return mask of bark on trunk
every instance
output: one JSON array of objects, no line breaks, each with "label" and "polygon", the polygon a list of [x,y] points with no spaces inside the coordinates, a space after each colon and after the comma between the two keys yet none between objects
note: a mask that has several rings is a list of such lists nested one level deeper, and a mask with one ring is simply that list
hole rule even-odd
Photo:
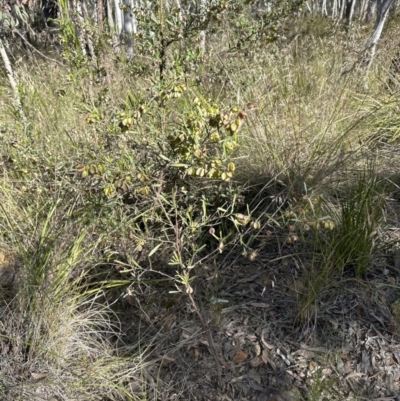
[{"label": "bark on trunk", "polygon": [[333,0],[332,11],[332,18],[335,19],[337,17],[338,13],[338,0]]},{"label": "bark on trunk", "polygon": [[321,12],[323,16],[327,16],[328,15],[327,8],[327,2],[326,0],[322,0]]},{"label": "bark on trunk", "polygon": [[355,8],[356,0],[348,0],[347,3],[346,11],[346,15],[347,25],[350,26],[352,22]]},{"label": "bark on trunk", "polygon": [[115,24],[113,28],[114,33],[115,31],[114,38],[115,43],[116,41],[115,51],[118,52],[120,51],[120,46],[121,36],[123,28],[122,17],[122,11],[120,7],[120,1],[118,0],[114,0],[114,8]]},{"label": "bark on trunk", "polygon": [[103,25],[103,9],[104,5],[103,4],[103,0],[97,0],[96,5],[96,6],[97,24],[100,31]]},{"label": "bark on trunk", "polygon": [[376,19],[372,33],[368,41],[367,47],[365,53],[362,65],[368,70],[372,63],[375,55],[377,42],[378,42],[382,32],[389,10],[394,0],[376,0],[377,14]]},{"label": "bark on trunk", "polygon": [[370,0],[362,0],[361,3],[359,15],[359,21],[364,21],[366,17],[366,14],[368,6],[368,1]]},{"label": "bark on trunk", "polygon": [[370,0],[368,3],[366,15],[366,22],[371,21],[376,10],[376,0]]},{"label": "bark on trunk", "polygon": [[123,6],[124,4],[123,12],[124,20],[123,24],[124,36],[126,48],[126,54],[129,59],[132,59],[134,54],[133,45],[133,37],[137,32],[137,28],[136,19],[133,11],[134,7],[133,0],[123,0]]},{"label": "bark on trunk", "polygon": [[111,2],[113,0],[106,0],[107,19],[109,31],[112,35],[112,39],[113,49],[118,52],[119,44],[119,38],[116,32],[115,27],[113,13],[113,6]]},{"label": "bark on trunk", "polygon": [[117,33],[119,36],[122,32],[123,27],[122,20],[122,11],[119,4],[120,4],[119,0],[114,0],[115,14],[115,28],[117,32]]},{"label": "bark on trunk", "polygon": [[[91,36],[89,32],[83,28],[85,35],[87,45],[89,52],[89,54],[94,64],[97,65],[97,60]],[[82,20],[81,22],[83,26],[85,19],[87,22],[88,18],[88,12],[85,3],[82,3]]]},{"label": "bark on trunk", "polygon": [[75,25],[77,30],[77,34],[81,51],[83,56],[87,56],[85,40],[83,32],[83,27],[84,23],[82,5],[81,0],[78,0],[76,4],[76,23]]}]

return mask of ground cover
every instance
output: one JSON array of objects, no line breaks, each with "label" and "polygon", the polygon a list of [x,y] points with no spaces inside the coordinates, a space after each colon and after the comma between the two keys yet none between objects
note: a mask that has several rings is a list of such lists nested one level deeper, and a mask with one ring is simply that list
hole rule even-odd
[{"label": "ground cover", "polygon": [[[140,57],[130,61],[107,52],[107,66],[96,71],[91,64],[75,65],[74,53],[64,54],[63,66],[38,60],[14,65],[26,124],[13,106],[5,75],[2,79],[0,113],[0,286],[0,398],[7,400],[269,400],[334,400],[397,399],[400,375],[399,332],[399,192],[398,91],[395,78],[388,71],[395,44],[385,39],[368,76],[356,62],[368,29],[356,27],[346,29],[325,19],[297,20],[289,34],[255,47],[229,51],[220,44],[234,42],[236,29],[224,29],[210,36],[206,54],[194,53],[177,45],[170,50],[161,82],[157,63]],[[396,25],[390,23],[388,38],[396,34]]]}]

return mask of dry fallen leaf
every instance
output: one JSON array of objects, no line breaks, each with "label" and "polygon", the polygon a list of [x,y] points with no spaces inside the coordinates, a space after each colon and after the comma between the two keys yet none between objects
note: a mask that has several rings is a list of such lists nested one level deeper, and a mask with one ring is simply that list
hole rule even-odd
[{"label": "dry fallen leaf", "polygon": [[323,376],[328,376],[332,373],[332,369],[330,368],[323,368],[321,372]]},{"label": "dry fallen leaf", "polygon": [[300,292],[301,293],[305,291],[305,286],[303,282],[301,280],[297,279],[294,283],[294,288],[296,292]]},{"label": "dry fallen leaf", "polygon": [[268,351],[267,350],[263,350],[261,357],[263,362],[266,364],[267,364],[269,359],[268,355]]},{"label": "dry fallen leaf", "polygon": [[249,363],[251,368],[256,368],[263,364],[264,364],[263,359],[260,357],[256,357],[252,359],[251,359]]},{"label": "dry fallen leaf", "polygon": [[133,304],[134,306],[134,299],[132,295],[128,294],[124,296],[124,298],[127,303],[132,306]]},{"label": "dry fallen leaf", "polygon": [[308,365],[308,370],[311,372],[315,370],[318,366],[318,365],[315,361],[311,360]]},{"label": "dry fallen leaf", "polygon": [[202,354],[202,353],[199,348],[194,348],[193,351],[193,355],[195,359],[199,359]]},{"label": "dry fallen leaf", "polygon": [[261,347],[259,343],[257,341],[255,344],[254,342],[253,349],[254,355],[257,357],[261,355]]},{"label": "dry fallen leaf", "polygon": [[31,378],[35,380],[38,380],[46,378],[48,376],[48,372],[43,372],[41,373],[37,372],[39,373],[32,372],[31,374]]},{"label": "dry fallen leaf", "polygon": [[247,359],[248,355],[243,350],[239,349],[238,349],[232,359],[232,360],[235,364],[239,364],[243,362]]},{"label": "dry fallen leaf", "polygon": [[161,364],[162,367],[166,366],[172,362],[176,361],[174,360],[176,359],[172,357],[167,355],[164,355],[162,359]]},{"label": "dry fallen leaf", "polygon": [[363,373],[359,372],[351,372],[347,375],[346,375],[344,379],[347,380],[352,378],[356,378],[363,377],[364,375]]},{"label": "dry fallen leaf", "polygon": [[263,332],[261,336],[261,341],[264,346],[268,349],[271,350],[275,348],[275,346],[270,344],[265,340]]}]

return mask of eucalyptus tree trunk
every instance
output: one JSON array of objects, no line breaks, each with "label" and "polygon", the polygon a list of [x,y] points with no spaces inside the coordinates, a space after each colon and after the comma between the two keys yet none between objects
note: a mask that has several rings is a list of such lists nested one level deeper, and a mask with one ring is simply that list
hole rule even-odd
[{"label": "eucalyptus tree trunk", "polygon": [[118,35],[115,31],[115,27],[113,13],[113,6],[111,2],[113,0],[106,0],[107,21],[109,30],[112,36],[112,40],[113,48],[116,52],[118,50],[119,46],[119,39]]},{"label": "eucalyptus tree trunk", "polygon": [[82,24],[81,28],[84,33],[84,35],[83,35],[86,39],[87,46],[89,51],[89,54],[95,65],[97,65],[96,55],[94,49],[92,38],[90,34],[87,29],[86,30],[84,26],[85,20],[88,21],[88,12],[86,6],[86,5],[83,1],[82,6],[82,18],[81,22]]},{"label": "eucalyptus tree trunk", "polygon": [[82,2],[81,0],[77,0],[76,5],[76,22],[75,26],[77,31],[77,34],[81,50],[83,56],[87,55],[86,49],[85,40],[83,32],[84,21],[83,14],[82,6]]},{"label": "eucalyptus tree trunk", "polygon": [[122,21],[123,13],[120,6],[118,5],[120,4],[119,0],[114,0],[114,10],[115,24],[113,28],[114,30],[114,39],[115,43],[114,48],[117,53],[120,51],[121,37],[123,28]]},{"label": "eucalyptus tree trunk", "polygon": [[14,104],[17,111],[24,124],[28,123],[27,122],[25,114],[23,110],[21,101],[18,89],[16,80],[15,80],[13,72],[10,61],[5,48],[2,39],[0,35],[0,55],[3,61],[5,70],[13,93],[14,100]]},{"label": "eucalyptus tree trunk", "polygon": [[359,19],[360,21],[364,21],[366,18],[366,16],[368,5],[369,0],[361,0],[360,10],[359,15]]},{"label": "eucalyptus tree trunk", "polygon": [[355,8],[356,0],[347,0],[346,12],[346,16],[347,24],[350,26],[352,22]]},{"label": "eucalyptus tree trunk", "polygon": [[345,0],[341,0],[339,16],[339,18],[341,21],[344,17],[347,1]]},{"label": "eucalyptus tree trunk", "polygon": [[333,0],[332,9],[332,18],[335,19],[338,15],[338,0]]},{"label": "eucalyptus tree trunk", "polygon": [[321,11],[321,12],[323,16],[327,16],[328,15],[327,8],[327,0],[322,0]]},{"label": "eucalyptus tree trunk", "polygon": [[110,32],[112,32],[114,28],[114,20],[112,10],[111,0],[105,0],[106,2],[107,21]]},{"label": "eucalyptus tree trunk", "polygon": [[368,3],[366,14],[366,20],[367,22],[371,20],[372,20],[373,16],[375,13],[377,4],[376,0],[369,0]]},{"label": "eucalyptus tree trunk", "polygon": [[[199,34],[199,47],[201,55],[201,57],[204,57],[206,45],[206,30],[204,29],[205,30],[201,30]],[[206,0],[201,0],[200,3],[200,9],[201,17],[204,21],[204,17],[206,12],[207,3],[206,5]]]},{"label": "eucalyptus tree trunk", "polygon": [[115,29],[118,35],[121,35],[123,29],[122,16],[122,10],[120,7],[120,1],[118,0],[114,0],[114,5],[115,25]]},{"label": "eucalyptus tree trunk", "polygon": [[134,14],[134,4],[133,0],[123,0],[123,18],[124,16],[123,25],[123,33],[126,45],[126,54],[129,59],[133,59],[133,37],[137,32],[137,23],[136,18]]},{"label": "eucalyptus tree trunk", "polygon": [[100,31],[102,30],[103,22],[103,9],[104,7],[103,0],[97,0],[96,3],[96,22]]},{"label": "eucalyptus tree trunk", "polygon": [[389,10],[394,0],[376,0],[376,18],[373,30],[369,39],[362,64],[365,68],[369,69],[373,61],[375,54],[377,42],[379,41]]}]

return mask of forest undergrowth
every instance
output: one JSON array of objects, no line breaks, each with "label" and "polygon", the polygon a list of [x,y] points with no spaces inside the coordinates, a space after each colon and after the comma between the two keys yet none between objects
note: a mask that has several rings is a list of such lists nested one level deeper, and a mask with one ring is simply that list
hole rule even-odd
[{"label": "forest undergrowth", "polygon": [[[313,17],[294,21],[291,30],[269,41],[231,49],[245,20],[209,35],[205,54],[196,48],[196,42],[172,44],[164,61],[138,54],[131,60],[114,53],[99,39],[96,61],[83,59],[72,46],[48,52],[58,63],[40,59],[12,60],[26,123],[15,109],[5,73],[0,76],[0,354],[0,399],[5,400],[108,400],[161,399],[155,382],[149,391],[148,364],[166,364],[162,357],[151,359],[154,341],[144,328],[134,327],[136,342],[127,341],[125,330],[127,317],[147,310],[142,300],[151,294],[153,303],[185,301],[181,315],[193,313],[206,333],[209,324],[203,309],[215,294],[203,290],[205,271],[211,286],[237,258],[260,264],[266,249],[273,247],[282,251],[269,262],[280,263],[289,258],[296,263],[303,286],[296,292],[296,325],[309,328],[318,313],[320,297],[339,293],[343,280],[367,284],[369,273],[378,269],[376,259],[387,258],[385,269],[399,270],[398,252],[400,175],[400,125],[399,86],[389,67],[396,49],[390,38],[398,34],[396,25],[390,22],[368,76],[359,64],[359,55],[370,28],[346,27]],[[309,388],[309,400],[319,400],[318,388]],[[67,20],[59,35],[67,41]],[[380,283],[397,289],[397,282]]]}]

